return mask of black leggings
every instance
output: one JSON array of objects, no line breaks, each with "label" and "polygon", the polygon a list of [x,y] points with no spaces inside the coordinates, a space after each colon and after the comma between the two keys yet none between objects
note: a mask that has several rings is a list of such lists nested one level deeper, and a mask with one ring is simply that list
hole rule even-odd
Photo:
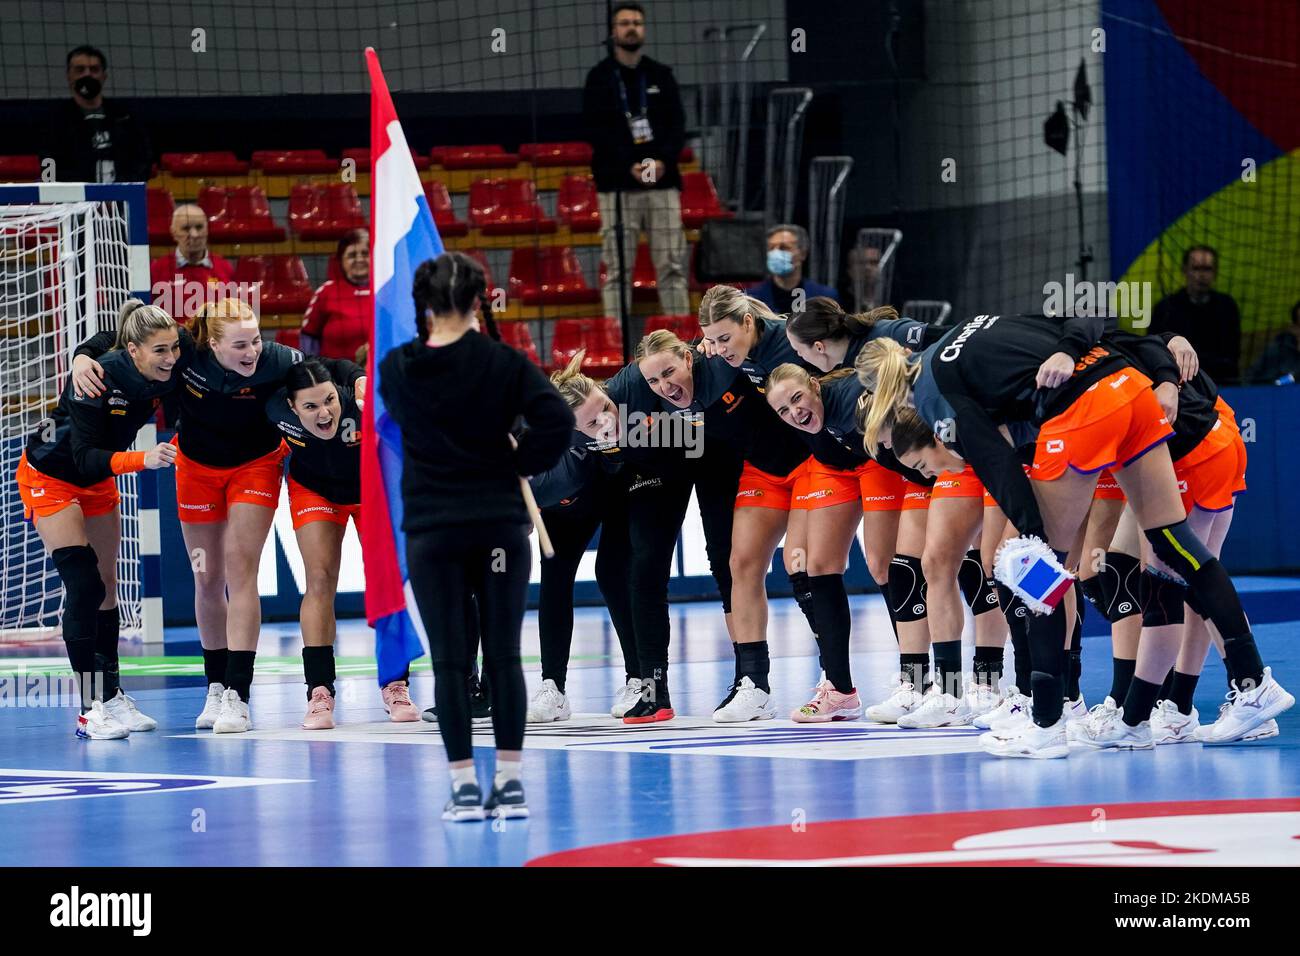
[{"label": "black leggings", "polygon": [[479,611],[485,671],[493,690],[492,720],[497,749],[513,751],[522,749],[526,711],[526,694],[520,655],[521,630],[526,601],[531,559],[525,525],[492,523],[451,526],[408,536],[406,550],[412,590],[429,642],[435,682],[435,698],[439,726],[450,763],[473,758],[468,680],[470,665],[467,605],[471,594],[482,595]]},{"label": "black leggings", "polygon": [[630,550],[626,479],[601,474],[573,503],[542,510],[543,518],[555,551],[554,557],[542,561],[538,614],[543,680],[551,679],[564,692],[573,633],[574,609],[573,591],[578,567],[596,530],[600,529],[595,570],[596,579],[622,650],[626,677],[640,676],[633,620],[630,581]]},{"label": "black leggings", "polygon": [[656,669],[667,668],[670,631],[667,598],[672,556],[688,507],[693,486],[699,503],[710,569],[719,589],[724,613],[730,612],[731,578],[729,567],[733,510],[742,462],[729,448],[717,442],[699,459],[690,460],[670,474],[660,477],[634,476],[628,485],[631,599],[636,632],[637,656],[642,678],[650,678]]}]

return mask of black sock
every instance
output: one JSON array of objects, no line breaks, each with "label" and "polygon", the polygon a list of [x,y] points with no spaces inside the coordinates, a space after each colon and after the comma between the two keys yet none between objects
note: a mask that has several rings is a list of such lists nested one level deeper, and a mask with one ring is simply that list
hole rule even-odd
[{"label": "black sock", "polygon": [[331,696],[335,696],[335,663],[334,648],[330,646],[303,646],[302,653],[307,696],[309,700],[313,689],[324,686]]},{"label": "black sock", "polygon": [[1193,701],[1195,689],[1199,680],[1199,675],[1190,675],[1178,672],[1175,668],[1169,697],[1165,698],[1173,701],[1181,714],[1185,716],[1190,715],[1193,709]]},{"label": "black sock", "polygon": [[1003,673],[1004,661],[1004,648],[991,646],[976,646],[974,650],[974,679],[977,684],[997,689]]},{"label": "black sock", "polygon": [[1032,711],[1034,723],[1041,727],[1051,727],[1060,720],[1063,710],[1063,691],[1064,683],[1061,675],[1033,670],[1030,677],[1030,693],[1033,702]]},{"label": "black sock", "polygon": [[228,664],[225,678],[223,682],[226,689],[236,691],[242,701],[247,702],[249,699],[251,684],[253,677],[256,651],[238,651],[230,650],[228,654]]},{"label": "black sock", "polygon": [[733,688],[739,684],[742,674],[741,653],[740,649],[741,645],[733,641],[732,644],[733,653],[735,657],[734,667]]},{"label": "black sock", "polygon": [[82,713],[88,711],[94,700],[99,699],[96,693],[98,689],[97,684],[95,642],[93,638],[64,638],[70,666],[76,678],[81,703],[80,708]]},{"label": "black sock", "polygon": [[738,651],[741,677],[748,677],[757,688],[770,693],[770,686],[768,678],[770,664],[768,643],[764,641],[749,643],[736,644]]},{"label": "black sock", "polygon": [[851,627],[851,616],[842,573],[809,577],[811,603],[813,612],[820,625],[820,644],[822,648],[822,666],[827,678],[839,693],[850,694],[853,690],[849,656],[849,642]]},{"label": "black sock", "polygon": [[1029,622],[1029,647],[1033,668],[1030,680],[1032,690],[1034,722],[1041,727],[1054,726],[1061,717],[1065,688],[1066,653],[1065,649],[1066,629],[1065,608],[1060,604],[1047,615],[1034,615]]},{"label": "black sock", "polygon": [[1225,657],[1220,659],[1224,665],[1227,685],[1230,691],[1234,689],[1235,674],[1233,670],[1231,661]]},{"label": "black sock", "polygon": [[1164,700],[1169,699],[1171,694],[1174,675],[1174,669],[1171,667],[1159,688],[1157,700]]},{"label": "black sock", "polygon": [[224,648],[212,650],[204,648],[202,652],[204,663],[205,678],[208,684],[225,684],[228,668],[228,649]]},{"label": "black sock", "polygon": [[937,681],[942,692],[960,698],[962,693],[961,639],[950,641],[932,643]]},{"label": "black sock", "polygon": [[1237,638],[1224,638],[1224,645],[1227,659],[1231,660],[1233,675],[1239,689],[1245,691],[1259,686],[1264,680],[1264,666],[1253,637],[1249,632]]},{"label": "black sock", "polygon": [[108,701],[116,696],[120,688],[120,669],[118,645],[120,630],[120,619],[119,610],[116,606],[110,609],[98,611],[96,619],[97,631],[95,641],[95,669],[103,675],[103,700]]},{"label": "black sock", "polygon": [[671,709],[670,694],[667,679],[668,664],[653,665],[649,670],[649,676],[642,678],[641,697],[658,708]]},{"label": "black sock", "polygon": [[1015,686],[1020,693],[1028,694],[1031,684],[1032,667],[1028,639],[1028,609],[1012,591],[999,582],[998,591],[1001,605],[1009,627],[1010,639],[1014,653]]},{"label": "black sock", "polygon": [[1083,619],[1082,608],[1083,600],[1076,601],[1080,611],[1076,615],[1070,646],[1067,656],[1065,676],[1066,680],[1066,697],[1072,701],[1077,700],[1080,695],[1079,681],[1081,674],[1081,655],[1082,623]]},{"label": "black sock", "polygon": [[1108,696],[1119,705],[1126,699],[1129,686],[1134,676],[1136,661],[1131,659],[1112,658],[1113,668],[1112,685]]},{"label": "black sock", "polygon": [[930,681],[930,657],[928,653],[900,653],[900,671],[904,681],[910,683],[915,691],[923,693],[928,688]]},{"label": "black sock", "polygon": [[1149,720],[1151,711],[1157,701],[1161,686],[1134,676],[1131,682],[1125,700],[1122,705],[1124,714],[1123,719],[1128,726],[1134,727],[1144,721]]}]

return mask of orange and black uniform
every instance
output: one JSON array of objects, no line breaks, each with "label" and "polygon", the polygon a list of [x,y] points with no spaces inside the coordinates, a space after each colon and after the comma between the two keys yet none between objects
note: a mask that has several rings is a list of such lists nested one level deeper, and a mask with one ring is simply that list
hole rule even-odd
[{"label": "orange and black uniform", "polygon": [[281,433],[289,449],[288,483],[291,511],[295,530],[311,522],[326,521],[345,526],[350,518],[358,523],[360,508],[360,438],[361,412],[352,389],[341,385],[336,385],[339,396],[338,429],[332,438],[324,440],[303,426],[297,414],[290,408],[286,389],[279,389],[264,406],[267,417]]}]

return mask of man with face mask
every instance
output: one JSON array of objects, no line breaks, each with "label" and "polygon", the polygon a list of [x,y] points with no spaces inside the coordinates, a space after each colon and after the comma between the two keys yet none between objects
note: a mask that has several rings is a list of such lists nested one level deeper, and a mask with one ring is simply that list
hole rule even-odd
[{"label": "man with face mask", "polygon": [[49,126],[49,143],[43,155],[54,160],[56,181],[102,183],[148,181],[152,162],[151,148],[146,131],[120,103],[106,101],[103,94],[107,74],[106,57],[100,50],[90,46],[79,46],[68,53],[66,74],[73,101],[58,106]]},{"label": "man with face mask", "polygon": [[805,302],[814,296],[826,296],[838,301],[838,292],[832,287],[817,283],[806,278],[804,272],[810,245],[808,233],[803,227],[794,224],[782,223],[767,229],[767,278],[755,288],[748,290],[748,294],[770,306],[776,313],[784,315],[801,311]]}]

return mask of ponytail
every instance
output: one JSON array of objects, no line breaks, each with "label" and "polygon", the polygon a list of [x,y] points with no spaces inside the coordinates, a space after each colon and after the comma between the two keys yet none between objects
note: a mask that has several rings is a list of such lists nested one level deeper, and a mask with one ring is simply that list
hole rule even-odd
[{"label": "ponytail", "polygon": [[893,420],[898,409],[905,406],[920,368],[919,364],[911,362],[907,351],[898,343],[890,339],[880,338],[867,343],[859,353],[854,365],[859,381],[871,395],[859,400],[859,415],[860,429],[864,436],[864,448],[874,459],[878,452],[880,434]]},{"label": "ponytail", "polygon": [[134,344],[138,347],[143,347],[146,341],[157,332],[175,330],[178,324],[162,307],[147,305],[138,299],[130,298],[124,302],[119,312],[117,337],[113,350],[125,350],[129,344]]},{"label": "ponytail", "polygon": [[601,390],[599,385],[591,378],[580,371],[586,354],[586,349],[580,349],[563,369],[551,373],[550,380],[570,409],[576,409],[582,405],[594,391]]},{"label": "ponytail", "polygon": [[191,329],[197,349],[211,348],[211,343],[224,337],[226,327],[236,323],[243,327],[257,327],[258,319],[251,307],[242,301],[234,298],[226,298],[213,303],[205,303],[197,314],[191,321]]},{"label": "ponytail", "polygon": [[[746,313],[752,315],[756,321],[761,318],[770,321],[777,321],[781,318],[766,304],[730,285],[714,285],[706,291],[702,299],[698,314],[699,326],[704,328],[719,321],[730,320],[742,325]],[[761,336],[762,327],[758,326],[758,330]]]},{"label": "ponytail", "polygon": [[787,332],[802,344],[810,345],[818,341],[836,341],[867,335],[878,322],[898,318],[898,313],[892,306],[883,305],[864,313],[846,313],[835,299],[824,296],[817,296],[808,300],[803,311],[793,313],[787,320]]},{"label": "ponytail", "polygon": [[471,313],[475,299],[486,299],[487,282],[483,267],[475,260],[461,252],[448,252],[421,264],[416,270],[412,290],[416,314],[417,329],[422,339],[428,337],[427,315],[442,316],[452,314],[467,315]]}]

